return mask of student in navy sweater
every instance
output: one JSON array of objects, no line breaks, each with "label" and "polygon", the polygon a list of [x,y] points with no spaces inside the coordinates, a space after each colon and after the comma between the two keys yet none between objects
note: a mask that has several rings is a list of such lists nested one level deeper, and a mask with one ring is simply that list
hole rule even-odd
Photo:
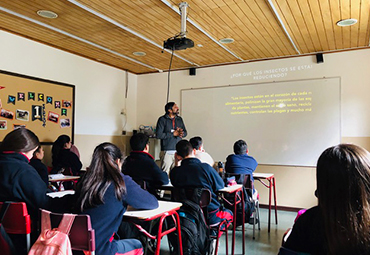
[{"label": "student in navy sweater", "polygon": [[258,164],[256,160],[252,157],[248,155],[248,148],[247,143],[243,140],[239,140],[234,143],[233,149],[235,154],[232,154],[227,157],[226,162],[226,172],[230,173],[239,174],[247,174],[251,175],[252,182],[254,180],[253,177],[253,173],[255,170]]},{"label": "student in navy sweater", "polygon": [[[78,175],[82,167],[82,164],[77,155],[70,150],[72,146],[71,140],[69,136],[65,135],[60,135],[57,139],[53,144],[52,149],[52,164],[53,166],[52,173],[57,173],[63,169],[65,169],[64,174],[71,175]],[[70,170],[72,172],[65,172]]]},{"label": "student in navy sweater", "polygon": [[181,166],[177,166],[171,170],[170,175],[171,182],[174,187],[191,187],[206,188],[210,190],[212,196],[210,205],[207,207],[209,216],[209,222],[211,226],[216,225],[222,220],[227,219],[230,223],[233,218],[232,212],[229,210],[221,206],[217,198],[217,191],[225,187],[222,179],[212,167],[206,163],[201,163],[201,161],[194,156],[195,150],[187,140],[182,140],[176,144],[176,155],[175,153],[176,165],[181,159]]},{"label": "student in navy sweater", "polygon": [[128,157],[126,158],[122,167],[122,171],[125,175],[129,175],[136,181],[145,181],[147,184],[147,190],[152,194],[156,195],[155,187],[170,183],[167,173],[157,166],[155,162],[153,157],[149,153],[149,140],[148,136],[142,133],[137,133],[131,137],[130,142],[131,147],[132,151]]},{"label": "student in navy sweater", "polygon": [[[38,137],[31,131],[25,128],[19,128],[12,131],[6,135],[0,146],[0,201],[8,201],[25,202],[29,213],[31,217],[31,221],[33,228],[31,235],[32,242],[36,240],[38,233],[34,230],[38,223],[39,208],[50,210],[56,212],[64,212],[66,208],[71,201],[72,196],[66,196],[62,198],[51,198],[45,194],[49,191],[37,171],[29,164],[29,160],[39,145]],[[18,254],[23,254],[22,250],[26,246],[14,236],[13,240],[18,251]]]},{"label": "student in navy sweater", "polygon": [[41,160],[43,159],[44,155],[44,151],[42,147],[40,146],[38,146],[34,153],[32,158],[30,161],[30,165],[35,168],[38,173],[42,179],[45,183],[48,188],[49,185],[48,172],[47,167],[43,164]]},{"label": "student in navy sweater", "polygon": [[158,207],[158,200],[152,195],[144,190],[129,177],[121,174],[121,167],[122,153],[118,147],[110,143],[103,143],[95,148],[90,166],[78,185],[76,194],[78,197],[77,208],[81,213],[91,215],[92,226],[95,230],[96,246],[96,255],[108,255],[129,253],[130,255],[143,254],[143,249],[140,241],[135,239],[114,240],[114,236],[122,221],[123,215],[128,205],[130,205],[138,209],[154,209]]}]

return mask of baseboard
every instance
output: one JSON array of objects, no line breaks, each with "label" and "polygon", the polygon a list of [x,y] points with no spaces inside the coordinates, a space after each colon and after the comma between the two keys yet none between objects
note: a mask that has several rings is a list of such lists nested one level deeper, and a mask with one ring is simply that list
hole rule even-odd
[{"label": "baseboard", "polygon": [[[303,208],[288,207],[286,206],[277,206],[277,210],[278,210],[286,211],[297,212]],[[268,209],[269,207],[269,205],[267,204],[259,204],[260,208]],[[272,210],[274,210],[274,206],[272,204],[271,209]]]}]

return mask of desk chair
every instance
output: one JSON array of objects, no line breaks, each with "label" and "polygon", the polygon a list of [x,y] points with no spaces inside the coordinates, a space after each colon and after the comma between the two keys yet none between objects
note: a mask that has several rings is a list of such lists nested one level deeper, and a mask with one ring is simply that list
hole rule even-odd
[{"label": "desk chair", "polygon": [[[11,202],[6,213],[2,222],[3,226],[7,234],[25,235],[26,239],[26,250],[28,254],[30,247],[31,220],[28,212],[26,204],[23,202]],[[2,207],[4,202],[0,202],[0,210]]]},{"label": "desk chair", "polygon": [[192,201],[198,204],[202,208],[203,214],[206,220],[206,222],[210,230],[216,231],[216,235],[211,235],[211,238],[216,240],[216,244],[215,251],[211,254],[216,255],[218,254],[218,249],[220,234],[221,232],[225,232],[225,239],[226,255],[228,255],[228,243],[227,224],[227,220],[221,221],[218,225],[210,227],[208,220],[208,214],[207,207],[211,201],[211,193],[208,189],[202,188],[174,188],[172,192],[172,199],[176,201],[180,201],[187,199]]},{"label": "desk chair", "polygon": [[260,230],[260,222],[259,205],[259,201],[257,197],[253,195],[254,184],[251,178],[251,175],[247,174],[241,174],[225,173],[225,178],[233,177],[234,175],[235,179],[235,180],[238,184],[242,184],[245,190],[246,191],[245,196],[246,199],[250,199],[253,203],[254,204],[254,208],[252,211],[251,217],[253,218],[253,239],[255,239],[255,226],[257,222],[258,224],[258,230]]},{"label": "desk chair", "polygon": [[[72,226],[69,234],[72,250],[84,251],[91,255],[95,255],[95,233],[94,229],[92,229],[90,217],[89,215],[76,215]],[[52,228],[58,227],[61,220],[64,214],[54,213],[50,213],[51,224]]]}]

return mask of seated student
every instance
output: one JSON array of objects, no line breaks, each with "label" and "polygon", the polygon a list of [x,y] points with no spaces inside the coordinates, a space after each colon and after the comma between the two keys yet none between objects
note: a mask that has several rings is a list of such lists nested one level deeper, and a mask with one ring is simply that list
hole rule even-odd
[{"label": "seated student", "polygon": [[48,188],[49,185],[48,172],[47,167],[43,164],[41,160],[43,159],[44,155],[44,151],[42,147],[40,146],[39,145],[33,154],[33,156],[31,159],[29,164],[36,169],[41,178],[45,183]]},{"label": "seated student", "polygon": [[300,216],[294,225],[291,233],[283,247],[298,252],[308,253],[313,255],[320,254],[370,254],[370,156],[369,152],[359,146],[347,144],[341,144],[329,148],[324,151],[318,159],[316,171],[318,206],[313,207]]},{"label": "seated student", "polygon": [[252,182],[253,181],[254,181],[253,177],[253,173],[255,170],[258,164],[256,160],[252,157],[248,155],[248,148],[247,143],[243,140],[239,140],[234,143],[233,149],[235,154],[232,154],[227,157],[226,162],[225,168],[226,172],[230,173],[239,174],[247,174],[251,175]]},{"label": "seated student", "polygon": [[76,154],[70,151],[72,145],[70,137],[66,135],[60,135],[57,139],[53,144],[52,149],[52,164],[53,166],[52,173],[57,173],[63,169],[65,169],[64,174],[69,175],[78,175],[82,167],[82,163],[81,162]]},{"label": "seated student", "polygon": [[118,147],[110,143],[102,143],[95,148],[90,166],[79,183],[76,192],[78,198],[76,207],[79,212],[90,215],[92,224],[95,231],[96,254],[143,254],[142,246],[140,241],[135,239],[113,240],[113,236],[118,229],[122,221],[123,216],[128,204],[138,209],[154,209],[158,207],[158,200],[152,195],[144,190],[129,177],[121,173],[121,167],[122,153]]},{"label": "seated student", "polygon": [[80,160],[80,154],[78,148],[73,144],[72,143],[70,150],[72,152],[77,155],[77,156]]},{"label": "seated student", "polygon": [[207,164],[202,162],[198,159],[194,157],[195,150],[187,140],[181,140],[176,145],[176,153],[175,155],[176,165],[178,165],[178,161],[181,160],[181,166],[177,166],[172,169],[170,173],[170,180],[174,187],[191,187],[206,188],[210,190],[212,196],[210,205],[208,206],[209,222],[211,226],[216,225],[225,218],[231,222],[233,218],[232,212],[229,210],[221,207],[216,194],[218,190],[224,188],[224,182],[215,170]]},{"label": "seated student", "polygon": [[[31,217],[32,226],[36,229],[39,212],[39,208],[41,208],[56,212],[63,212],[70,201],[71,196],[66,196],[62,198],[51,198],[45,194],[49,191],[37,171],[29,164],[29,158],[31,158],[34,152],[40,146],[38,138],[33,132],[25,128],[19,128],[12,131],[6,135],[0,146],[0,201],[8,201],[25,202],[29,213]],[[25,243],[16,241],[15,245],[20,254],[23,254],[20,250],[25,249]],[[34,230],[31,234],[32,242],[36,240],[38,233]]]},{"label": "seated student", "polygon": [[152,194],[156,195],[155,186],[160,186],[169,183],[168,174],[158,167],[153,158],[149,153],[149,140],[148,136],[142,133],[137,133],[131,137],[130,142],[131,147],[132,151],[128,157],[125,160],[122,167],[122,171],[125,175],[129,175],[136,181],[145,181],[147,184],[147,190]]},{"label": "seated student", "polygon": [[215,163],[212,157],[204,150],[202,138],[198,136],[195,137],[191,138],[189,141],[192,146],[195,150],[195,157],[199,159],[202,163],[206,163],[210,165],[213,168]]}]

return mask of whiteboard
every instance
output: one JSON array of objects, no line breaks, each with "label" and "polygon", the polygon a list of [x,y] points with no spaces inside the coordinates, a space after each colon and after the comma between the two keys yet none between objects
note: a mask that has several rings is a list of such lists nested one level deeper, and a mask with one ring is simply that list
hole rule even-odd
[{"label": "whiteboard", "polygon": [[340,77],[333,78],[302,80],[256,84],[190,89],[181,90],[181,111],[188,133],[187,140],[194,136],[199,136],[203,138],[205,150],[217,161],[224,161],[228,155],[233,153],[233,143],[241,138],[247,142],[249,149],[249,155],[253,156],[259,164],[302,166],[315,166],[319,156],[326,148],[340,143],[341,138],[340,105]]}]

